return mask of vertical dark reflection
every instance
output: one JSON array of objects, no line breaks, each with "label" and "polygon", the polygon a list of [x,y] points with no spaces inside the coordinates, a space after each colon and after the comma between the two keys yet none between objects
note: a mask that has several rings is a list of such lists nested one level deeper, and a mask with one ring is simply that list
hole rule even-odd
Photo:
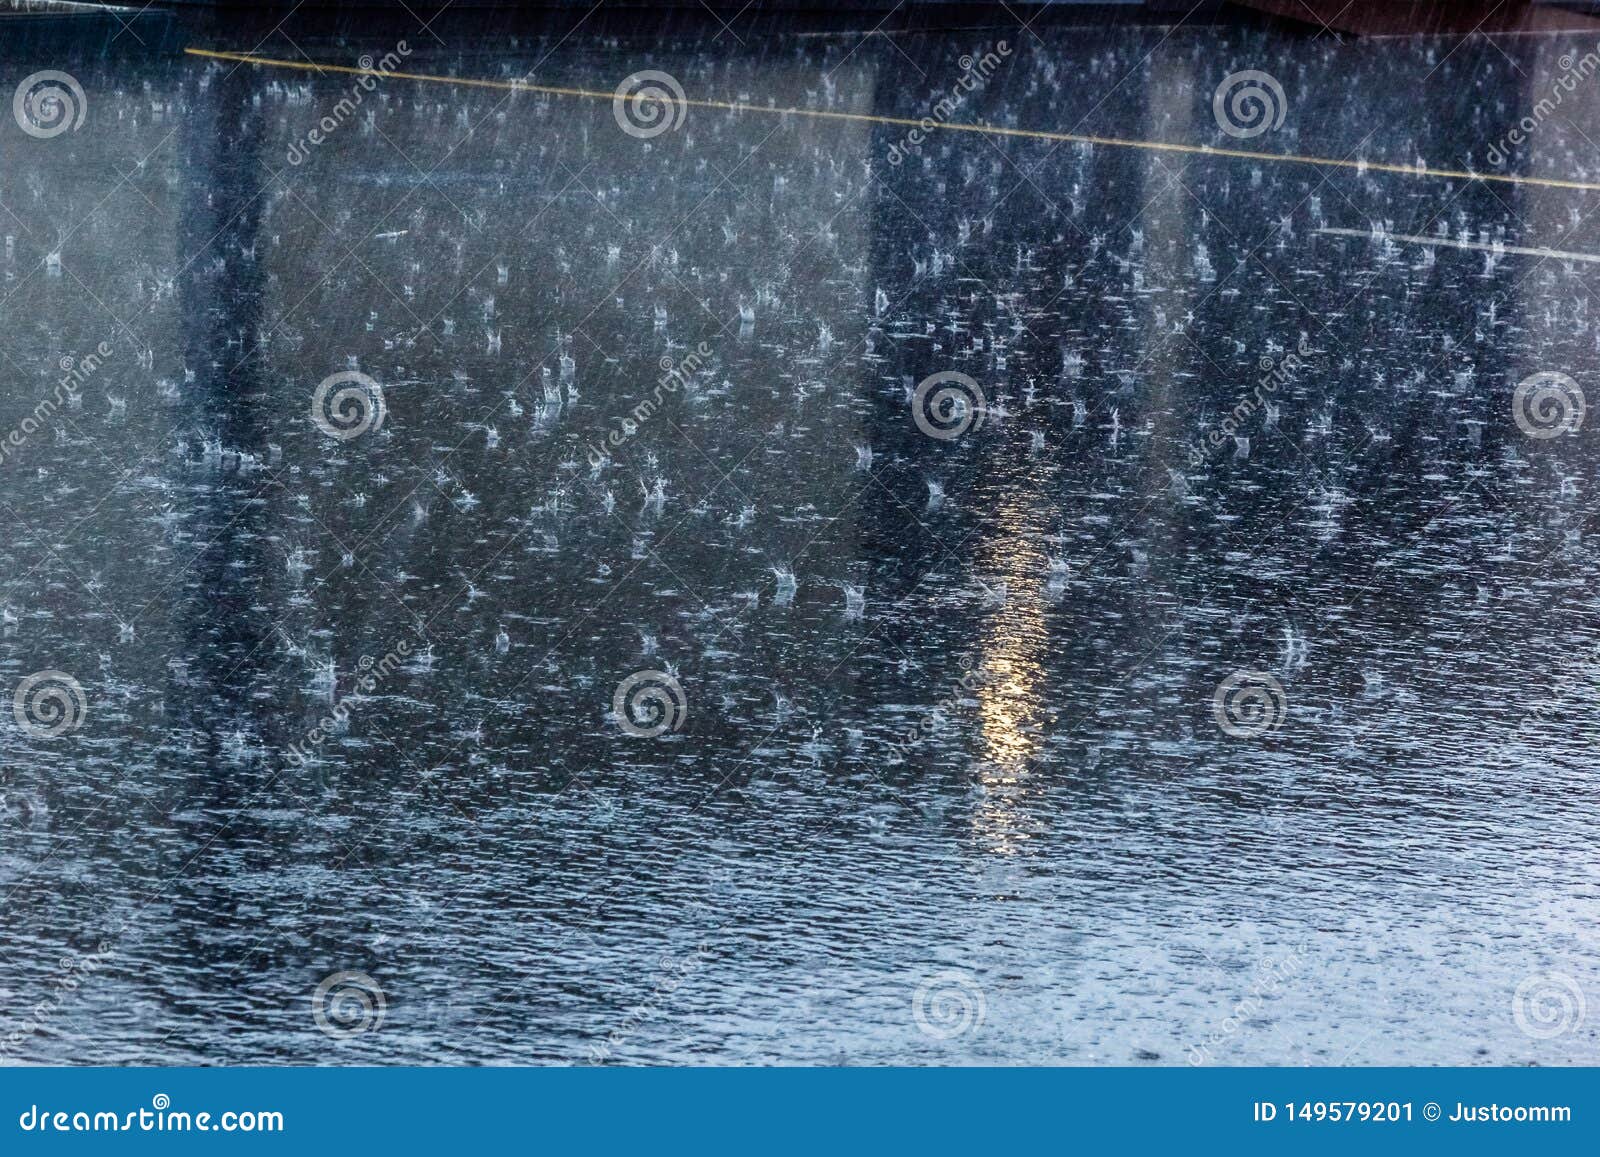
[{"label": "vertical dark reflection", "polygon": [[174,83],[187,107],[178,152],[182,189],[175,243],[186,415],[191,421],[175,471],[193,547],[179,559],[188,569],[173,589],[175,637],[183,640],[170,672],[166,706],[173,729],[172,783],[181,785],[187,797],[173,802],[184,862],[173,864],[147,914],[172,928],[162,947],[189,982],[166,987],[176,1017],[208,1015],[226,1020],[255,963],[241,948],[258,942],[247,907],[252,889],[245,879],[275,864],[272,828],[253,818],[274,804],[269,788],[282,786],[281,713],[263,687],[280,654],[272,623],[282,614],[276,585],[286,570],[275,527],[281,520],[265,423],[283,400],[271,397],[263,381],[265,275],[261,223],[273,186],[263,162],[263,121],[253,99],[261,80],[253,68],[201,68],[185,60],[173,65]]},{"label": "vertical dark reflection", "polygon": [[250,106],[257,78],[253,70],[240,68],[225,72],[188,69],[182,83],[193,112],[182,131],[184,196],[176,244],[183,267],[178,288],[188,396],[192,397],[194,430],[185,454],[186,482],[198,513],[195,536],[200,545],[181,588],[189,630],[190,679],[186,680],[195,707],[202,706],[213,719],[196,731],[206,734],[207,763],[216,764],[228,728],[214,720],[216,711],[246,734],[259,734],[263,713],[248,698],[253,672],[260,667],[270,627],[271,577],[282,569],[269,565],[272,503],[259,500],[267,478],[251,468],[268,457],[263,413],[270,402],[263,387],[257,343],[263,329],[264,282],[258,236],[264,200],[260,114]]}]

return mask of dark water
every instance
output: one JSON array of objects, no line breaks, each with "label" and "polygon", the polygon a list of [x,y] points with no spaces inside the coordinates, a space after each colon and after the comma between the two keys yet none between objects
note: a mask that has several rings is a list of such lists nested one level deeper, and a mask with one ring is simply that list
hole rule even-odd
[{"label": "dark water", "polygon": [[[1,1035],[12,1060],[63,1063],[1597,1063],[1597,916],[1595,426],[1532,438],[1514,420],[1514,388],[1537,371],[1600,389],[1593,263],[1317,232],[1327,227],[1599,254],[1593,191],[943,132],[891,165],[903,125],[698,107],[648,141],[622,132],[610,101],[387,80],[339,114],[357,79],[181,57],[180,36],[97,50],[0,41],[5,88],[40,68],[70,71],[88,98],[81,128],[42,140],[0,124],[2,425],[17,430],[102,341],[111,353],[0,465],[4,688],[52,671],[70,729],[0,728]],[[405,70],[609,91],[637,69],[665,70],[695,99],[920,119],[1003,39],[1001,63],[949,120],[1449,169],[1474,167],[1584,49],[1562,39],[1337,43],[1234,30],[990,28],[945,36],[626,39],[409,37]],[[1500,171],[1600,182],[1595,90],[1582,84]],[[1267,70],[1285,89],[1283,126],[1246,140],[1219,132],[1211,93],[1236,70]],[[319,382],[350,370],[381,384],[382,424],[341,440],[310,417]],[[970,376],[985,402],[959,437],[929,437],[913,422],[914,385],[948,370]],[[210,36],[208,47],[351,64],[395,47],[377,36],[305,43]],[[677,728],[651,738],[612,710],[619,684],[652,671]],[[1237,671],[1282,694],[1258,716],[1216,714],[1217,689]],[[646,401],[648,414],[602,461],[598,446]],[[336,991],[379,987],[366,1019]]]}]

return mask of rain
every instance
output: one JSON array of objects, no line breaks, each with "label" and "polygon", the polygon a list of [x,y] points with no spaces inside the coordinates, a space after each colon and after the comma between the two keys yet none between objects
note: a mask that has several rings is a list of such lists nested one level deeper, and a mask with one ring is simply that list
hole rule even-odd
[{"label": "rain", "polygon": [[[579,22],[323,24],[256,34],[199,16],[1,18],[5,90],[46,69],[75,81],[0,127],[0,573],[0,679],[14,706],[0,732],[5,1064],[1600,1064],[1593,1022],[1553,1036],[1523,1030],[1525,985],[1596,974],[1600,918],[1593,854],[1600,622],[1587,500],[1600,482],[1584,397],[1599,389],[1597,84],[1581,66],[1597,35],[1360,37],[1267,21],[911,23],[887,36],[841,22]],[[1564,106],[1521,129],[1552,90]]]}]

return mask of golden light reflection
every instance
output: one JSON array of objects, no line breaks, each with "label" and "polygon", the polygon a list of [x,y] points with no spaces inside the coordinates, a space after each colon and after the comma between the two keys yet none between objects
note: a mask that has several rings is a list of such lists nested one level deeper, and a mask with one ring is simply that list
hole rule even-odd
[{"label": "golden light reflection", "polygon": [[981,744],[977,773],[984,794],[973,815],[974,831],[990,850],[1003,855],[1016,854],[1030,835],[1022,804],[1039,769],[1030,766],[1042,747],[1049,705],[1041,699],[1048,632],[1043,610],[1048,558],[1039,543],[1042,527],[1030,523],[1029,490],[1007,487],[999,507],[1000,531],[986,537],[976,562],[986,582],[994,574],[1007,592],[1002,604],[991,612],[974,667],[983,674],[976,688]]}]

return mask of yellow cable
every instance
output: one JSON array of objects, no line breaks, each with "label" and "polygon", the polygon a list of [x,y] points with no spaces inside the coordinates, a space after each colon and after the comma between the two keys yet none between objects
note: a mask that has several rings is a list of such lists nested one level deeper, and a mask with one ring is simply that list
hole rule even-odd
[{"label": "yellow cable", "polygon": [[[1374,171],[1419,178],[1443,178],[1600,192],[1600,184],[1540,177],[1470,172],[1302,155],[1272,153],[1214,147],[953,122],[925,122],[921,120],[865,114],[694,99],[677,102],[686,106],[736,112],[787,115],[943,131],[963,132],[1174,153]],[[557,86],[371,69],[279,59],[189,47],[183,51],[192,56],[271,67],[384,78],[609,101],[614,99],[615,92]]]}]

